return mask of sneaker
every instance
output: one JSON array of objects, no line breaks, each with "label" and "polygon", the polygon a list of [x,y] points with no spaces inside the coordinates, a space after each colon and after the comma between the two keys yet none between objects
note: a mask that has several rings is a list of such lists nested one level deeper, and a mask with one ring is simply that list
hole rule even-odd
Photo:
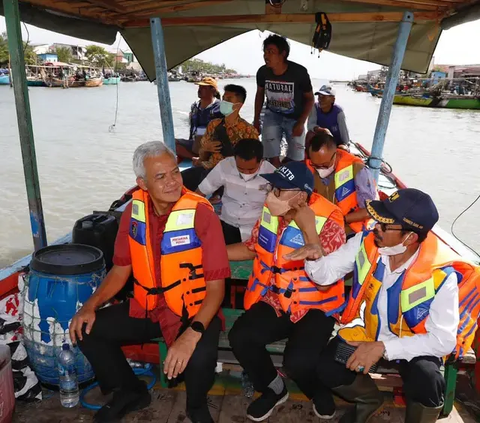
[{"label": "sneaker", "polygon": [[287,401],[289,394],[285,385],[283,389],[279,395],[275,394],[274,391],[269,388],[258,398],[251,403],[247,409],[247,417],[251,420],[256,422],[260,422],[268,418],[272,413],[275,407]]},{"label": "sneaker", "polygon": [[324,410],[317,408],[316,404],[314,402],[313,405],[313,410],[316,416],[321,419],[326,420],[330,420],[334,418],[336,414],[336,413],[335,409],[331,410]]},{"label": "sneaker", "polygon": [[213,420],[209,411],[208,404],[205,404],[205,405],[199,408],[188,408],[187,406],[187,416],[191,421],[193,423],[214,423],[214,420]]},{"label": "sneaker", "polygon": [[148,407],[151,402],[151,397],[145,385],[145,388],[138,391],[122,390],[115,391],[112,400],[105,405],[94,415],[94,423],[111,423],[120,421],[126,414],[135,411]]}]

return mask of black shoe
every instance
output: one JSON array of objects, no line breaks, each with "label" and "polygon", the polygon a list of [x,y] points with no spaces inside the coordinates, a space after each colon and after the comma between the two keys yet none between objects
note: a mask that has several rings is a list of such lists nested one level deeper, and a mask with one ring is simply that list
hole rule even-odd
[{"label": "black shoe", "polygon": [[330,420],[334,418],[336,414],[335,406],[331,407],[330,406],[328,407],[324,404],[320,404],[314,400],[313,403],[313,410],[316,416],[321,419],[326,420]]},{"label": "black shoe", "polygon": [[258,398],[251,403],[247,409],[247,417],[251,420],[256,422],[260,422],[268,418],[272,413],[275,407],[287,401],[289,396],[286,386],[285,386],[280,394],[275,394],[274,391],[269,388]]},{"label": "black shoe", "polygon": [[214,420],[213,420],[209,411],[208,405],[207,403],[202,406],[198,408],[188,408],[187,406],[187,416],[191,421],[193,423],[214,423]]},{"label": "black shoe", "polygon": [[146,387],[137,391],[126,390],[122,389],[114,392],[112,400],[101,408],[94,416],[94,423],[110,423],[119,422],[123,416],[130,412],[136,411],[148,407],[151,401],[151,397]]}]

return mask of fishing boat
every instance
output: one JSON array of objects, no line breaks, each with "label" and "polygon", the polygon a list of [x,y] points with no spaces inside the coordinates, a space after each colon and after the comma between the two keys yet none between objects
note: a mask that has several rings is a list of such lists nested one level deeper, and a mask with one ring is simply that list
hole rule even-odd
[{"label": "fishing boat", "polygon": [[458,95],[445,94],[438,96],[433,96],[426,94],[422,95],[404,94],[397,94],[394,98],[394,104],[401,105],[436,108],[463,109],[467,109],[480,110],[480,96]]},{"label": "fishing boat", "polygon": [[10,76],[8,75],[0,75],[0,85],[10,85]]},{"label": "fishing boat", "polygon": [[103,81],[103,85],[118,85],[121,80],[121,77],[119,76],[111,76],[113,77],[104,78]]},{"label": "fishing boat", "polygon": [[86,80],[84,84],[85,87],[98,87],[102,85],[103,85],[103,78],[101,77],[97,77],[95,78],[91,78]]},{"label": "fishing boat", "polygon": [[[166,70],[216,44],[253,29],[270,30],[306,44],[311,44],[319,6],[316,2],[307,2],[300,8],[296,2],[238,0],[223,4],[224,14],[219,16],[218,4],[207,1],[184,1],[181,9],[167,1],[151,1],[149,10],[145,12],[144,0],[133,0],[118,7],[115,2],[92,2],[80,0],[73,6],[68,2],[54,2],[50,0],[25,0],[19,5],[28,7],[24,19],[48,29],[68,31],[69,35],[80,36],[88,33],[91,40],[112,44],[119,27],[136,57],[146,58],[142,65],[150,80],[157,79],[164,142],[175,150],[174,129]],[[371,154],[359,143],[351,144],[352,151],[364,158],[377,180],[382,198],[404,186],[383,161],[383,146],[401,65],[417,72],[426,72],[442,29],[452,27],[475,17],[479,8],[468,0],[459,0],[455,2],[412,0],[400,3],[393,0],[371,0],[363,4],[357,1],[344,0],[321,5],[333,26],[333,52],[390,66],[381,104]],[[242,393],[239,369],[231,352],[226,335],[222,335],[218,361],[224,366],[214,390],[210,392],[211,409],[214,420],[222,422],[245,421],[245,398],[239,397]],[[32,157],[34,146],[27,102],[17,101],[18,116],[28,116],[19,128],[21,143],[29,148],[24,157],[25,175],[34,175],[26,181],[35,251],[46,245],[46,236],[36,164]],[[153,420],[175,422],[185,420],[185,393],[182,387],[174,391],[166,389],[164,378],[160,378],[151,407],[127,417],[126,421]],[[17,404],[16,412],[20,422],[37,422],[41,414],[48,421],[71,420],[82,421],[92,416],[93,411],[81,408],[64,412],[56,395],[52,395],[44,404]],[[452,422],[475,422],[460,402],[454,405],[457,371],[476,372],[480,375],[480,366],[475,359],[445,363],[447,388],[443,413]],[[401,386],[398,376],[388,379],[392,369],[386,369],[384,375],[374,379],[389,392],[384,410],[369,422],[402,421]],[[275,412],[268,421],[314,421],[311,406],[289,381],[289,389],[293,394],[280,413]],[[15,45],[14,58],[23,56],[17,0],[4,0],[9,40]],[[29,256],[0,272],[0,296],[18,290],[18,278],[27,271]],[[160,342],[125,351],[128,358],[161,364],[166,352],[165,343]],[[438,227],[433,233],[466,259],[479,263],[480,258]],[[251,270],[251,262],[232,266],[233,279],[246,279]],[[121,213],[131,198],[133,190],[127,190],[124,196],[110,207],[110,213]],[[227,331],[243,311],[225,308]],[[277,359],[281,358],[285,344],[280,343],[272,349]],[[16,97],[29,96],[25,86],[18,84]],[[22,66],[13,66],[14,75],[22,75]],[[68,234],[57,243],[69,243],[72,235]],[[152,40],[154,60],[151,60],[151,46],[145,40]],[[338,408],[344,409],[347,405],[339,401]],[[182,42],[193,37],[197,42]],[[480,377],[475,381],[480,389]],[[106,13],[98,13],[99,6]]]},{"label": "fishing boat", "polygon": [[46,86],[45,82],[41,77],[37,77],[33,76],[34,77],[27,77],[27,85],[33,87],[44,87]]}]

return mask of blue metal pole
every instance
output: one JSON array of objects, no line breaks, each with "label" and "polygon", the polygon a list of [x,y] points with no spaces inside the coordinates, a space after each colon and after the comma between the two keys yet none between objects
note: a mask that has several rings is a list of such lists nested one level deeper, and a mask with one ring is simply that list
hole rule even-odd
[{"label": "blue metal pole", "polygon": [[378,181],[380,166],[381,168],[383,150],[392,107],[395,93],[405,52],[407,46],[408,40],[414,17],[413,12],[405,12],[400,26],[396,42],[394,48],[391,64],[387,75],[386,82],[381,103],[375,131],[372,149],[371,157],[369,161],[369,165],[376,181]]},{"label": "blue metal pole", "polygon": [[4,13],[6,21],[9,51],[11,60],[11,73],[10,77],[13,81],[14,93],[24,172],[34,246],[35,251],[47,245],[46,233],[43,212],[37,166],[32,123],[25,67],[24,56],[18,0],[4,0]]},{"label": "blue metal pole", "polygon": [[151,32],[154,55],[156,71],[156,77],[160,111],[164,142],[172,151],[176,152],[175,142],[173,118],[169,88],[167,70],[168,72],[167,66],[165,50],[164,35],[161,20],[159,17],[150,19]]}]

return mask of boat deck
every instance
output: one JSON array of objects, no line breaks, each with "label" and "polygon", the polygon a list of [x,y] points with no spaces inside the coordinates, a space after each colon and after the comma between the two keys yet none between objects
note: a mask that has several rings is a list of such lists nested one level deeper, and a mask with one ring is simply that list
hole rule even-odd
[{"label": "boat deck", "polygon": [[[251,400],[243,395],[238,371],[224,370],[217,378],[216,382],[209,395],[209,404],[212,417],[216,423],[247,423],[246,409]],[[72,409],[63,408],[60,403],[58,393],[47,392],[45,401],[33,404],[17,403],[13,423],[54,423],[89,422],[93,421],[94,411],[78,406]],[[152,389],[152,403],[148,408],[128,415],[121,422],[128,423],[157,422],[155,423],[186,423],[190,422],[185,413],[186,393],[181,387],[174,389],[161,389],[158,383]],[[288,381],[290,397],[286,403],[278,407],[266,422],[284,423],[317,422],[322,421],[314,415],[311,404],[298,390],[294,384]],[[405,408],[394,404],[391,392],[385,392],[385,403],[383,408],[371,419],[369,423],[382,423],[386,422],[397,423],[404,422]],[[439,421],[447,423],[474,423],[475,421],[461,405],[457,404],[449,417]],[[87,395],[87,401],[100,404],[105,402],[106,398],[101,395],[97,387]],[[345,410],[352,405],[338,399],[336,417],[328,422],[337,423]]]}]

